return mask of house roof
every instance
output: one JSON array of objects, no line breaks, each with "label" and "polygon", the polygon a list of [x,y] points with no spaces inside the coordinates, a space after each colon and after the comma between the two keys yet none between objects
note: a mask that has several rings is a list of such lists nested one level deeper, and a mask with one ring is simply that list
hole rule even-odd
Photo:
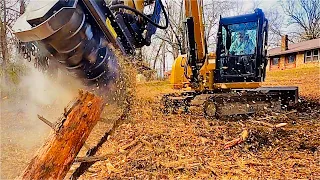
[{"label": "house roof", "polygon": [[284,51],[281,51],[281,47],[278,47],[268,50],[268,56],[272,56],[285,54],[297,52],[313,49],[320,48],[320,38],[316,39],[314,39],[297,43],[293,44],[288,44],[288,50]]}]

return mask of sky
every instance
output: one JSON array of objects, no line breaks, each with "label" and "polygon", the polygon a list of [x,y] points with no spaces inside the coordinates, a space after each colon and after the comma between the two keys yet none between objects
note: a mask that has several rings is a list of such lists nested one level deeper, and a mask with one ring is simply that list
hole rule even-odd
[{"label": "sky", "polygon": [[[266,10],[272,7],[280,7],[280,5],[278,1],[279,0],[261,0],[263,1],[259,1],[259,8],[263,9],[261,10]],[[251,0],[245,0],[243,1],[244,5],[244,11],[248,11],[253,8],[253,1]]]}]

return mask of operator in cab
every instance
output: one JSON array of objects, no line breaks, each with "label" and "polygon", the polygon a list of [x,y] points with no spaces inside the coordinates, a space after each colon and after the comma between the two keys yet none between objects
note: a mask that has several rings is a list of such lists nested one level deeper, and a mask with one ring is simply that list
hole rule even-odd
[{"label": "operator in cab", "polygon": [[244,31],[238,31],[240,32],[235,32],[236,34],[234,39],[230,47],[230,51],[229,51],[231,55],[243,55],[254,54],[255,46],[251,39],[250,38],[249,34]]}]

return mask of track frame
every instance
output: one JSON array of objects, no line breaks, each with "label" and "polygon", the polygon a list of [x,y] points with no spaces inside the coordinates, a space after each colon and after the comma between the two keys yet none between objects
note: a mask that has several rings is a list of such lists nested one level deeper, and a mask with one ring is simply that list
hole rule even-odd
[{"label": "track frame", "polygon": [[254,89],[231,89],[225,90],[203,91],[186,91],[179,93],[173,93],[164,95],[161,100],[162,108],[164,113],[177,113],[180,109],[184,112],[196,112],[211,118],[219,118],[225,116],[251,114],[268,109],[277,110],[287,109],[293,107],[298,101],[298,87],[292,86],[285,87],[262,87]]}]

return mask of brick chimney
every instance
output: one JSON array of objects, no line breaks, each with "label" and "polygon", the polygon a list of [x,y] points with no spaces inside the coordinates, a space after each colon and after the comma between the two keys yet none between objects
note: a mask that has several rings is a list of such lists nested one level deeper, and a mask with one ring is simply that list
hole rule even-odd
[{"label": "brick chimney", "polygon": [[288,50],[288,35],[283,35],[281,38],[281,51],[285,51]]}]

